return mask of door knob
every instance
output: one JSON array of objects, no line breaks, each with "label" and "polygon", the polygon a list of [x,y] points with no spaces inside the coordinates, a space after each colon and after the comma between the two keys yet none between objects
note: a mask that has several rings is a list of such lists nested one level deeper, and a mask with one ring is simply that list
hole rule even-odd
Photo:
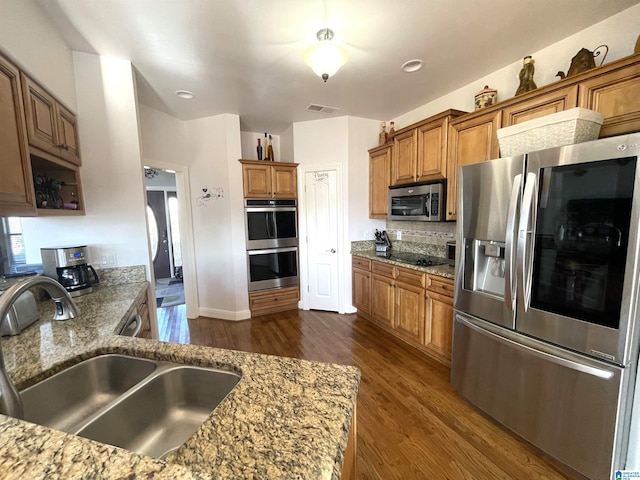
[{"label": "door knob", "polygon": [[336,253],[336,250],[332,248],[332,249],[324,251],[327,253]]}]

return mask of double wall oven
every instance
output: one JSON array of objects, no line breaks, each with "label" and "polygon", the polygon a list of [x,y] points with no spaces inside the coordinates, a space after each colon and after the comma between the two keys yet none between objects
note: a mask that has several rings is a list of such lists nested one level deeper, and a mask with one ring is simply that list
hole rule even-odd
[{"label": "double wall oven", "polygon": [[248,275],[250,292],[299,285],[298,256],[297,205],[296,199],[245,199],[245,217]]}]

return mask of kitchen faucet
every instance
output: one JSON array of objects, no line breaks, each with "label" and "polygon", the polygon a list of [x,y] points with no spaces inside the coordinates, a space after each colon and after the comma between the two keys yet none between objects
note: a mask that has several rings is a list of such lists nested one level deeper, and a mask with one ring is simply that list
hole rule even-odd
[{"label": "kitchen faucet", "polygon": [[[43,288],[51,297],[55,304],[54,320],[64,320],[75,318],[79,313],[77,307],[64,287],[54,280],[45,276],[40,275],[29,277],[11,286],[0,297],[0,323],[4,320],[14,302],[27,290],[35,286]],[[17,418],[23,418],[23,405],[18,392],[8,375],[4,363],[4,359],[0,341],[0,413]]]}]

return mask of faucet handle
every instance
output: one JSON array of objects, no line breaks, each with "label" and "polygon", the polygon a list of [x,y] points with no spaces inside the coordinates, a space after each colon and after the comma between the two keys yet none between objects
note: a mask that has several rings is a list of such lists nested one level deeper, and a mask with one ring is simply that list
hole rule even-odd
[{"label": "faucet handle", "polygon": [[69,295],[69,298],[62,297],[58,298],[51,298],[54,302],[55,306],[55,311],[53,316],[53,320],[60,321],[66,320],[74,318],[79,315],[79,311],[75,303]]}]

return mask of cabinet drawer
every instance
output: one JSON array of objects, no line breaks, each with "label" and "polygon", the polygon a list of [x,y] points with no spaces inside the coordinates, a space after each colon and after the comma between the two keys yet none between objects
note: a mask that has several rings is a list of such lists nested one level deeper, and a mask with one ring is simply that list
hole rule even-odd
[{"label": "cabinet drawer", "polygon": [[357,268],[359,268],[367,271],[371,271],[371,260],[360,257],[354,256],[352,256],[352,267]]},{"label": "cabinet drawer", "polygon": [[432,292],[447,296],[453,298],[454,294],[454,285],[453,280],[443,277],[429,275],[427,283],[427,292]]},{"label": "cabinet drawer", "polygon": [[297,309],[299,298],[299,287],[291,287],[289,288],[279,289],[249,294],[249,305],[252,316],[257,316]]},{"label": "cabinet drawer", "polygon": [[425,280],[426,274],[422,273],[418,271],[401,267],[396,267],[396,275],[395,277],[397,281],[410,285],[425,288]]},{"label": "cabinet drawer", "polygon": [[373,273],[388,277],[393,278],[394,265],[374,261],[372,264],[372,271]]}]

